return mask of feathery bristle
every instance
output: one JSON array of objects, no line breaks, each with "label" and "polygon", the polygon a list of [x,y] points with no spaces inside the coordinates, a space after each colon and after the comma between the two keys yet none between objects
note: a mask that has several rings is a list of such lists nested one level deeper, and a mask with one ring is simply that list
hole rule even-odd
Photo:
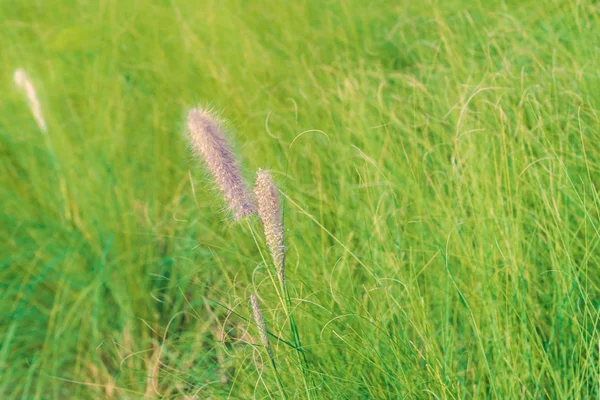
[{"label": "feathery bristle", "polygon": [[30,110],[38,126],[43,133],[47,133],[47,126],[42,114],[40,102],[39,101],[34,87],[26,72],[22,69],[18,68],[14,73],[14,80],[16,85],[24,91],[27,98]]},{"label": "feathery bristle", "polygon": [[268,351],[270,357],[273,358],[273,353],[270,344],[269,338],[268,338],[266,325],[259,305],[257,297],[253,294],[251,294],[250,299],[253,315],[261,341]]},{"label": "feathery bristle", "polygon": [[284,265],[284,232],[283,227],[282,214],[276,187],[273,181],[271,174],[267,171],[258,169],[254,191],[258,207],[258,213],[263,225],[266,241],[278,272],[279,278],[282,284],[285,282]]},{"label": "feathery bristle", "polygon": [[220,123],[209,111],[197,108],[190,110],[188,117],[188,126],[191,143],[195,152],[202,157],[233,214],[234,218],[239,219],[253,214],[256,210],[251,193],[246,186],[233,153],[224,134]]}]

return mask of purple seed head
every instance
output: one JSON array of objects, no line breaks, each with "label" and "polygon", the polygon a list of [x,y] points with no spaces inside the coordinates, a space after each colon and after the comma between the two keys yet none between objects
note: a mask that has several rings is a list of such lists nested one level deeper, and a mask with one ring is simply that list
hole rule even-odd
[{"label": "purple seed head", "polygon": [[278,191],[271,175],[268,171],[258,169],[254,191],[258,207],[258,213],[263,225],[266,241],[273,259],[281,283],[283,284],[285,280],[284,267],[284,232],[283,227],[282,214],[278,196]]},{"label": "purple seed head", "polygon": [[241,172],[223,131],[222,124],[208,111],[200,108],[196,108],[189,111],[187,120],[190,139],[194,152],[203,159],[215,182],[222,193],[235,219],[246,217],[254,213],[256,209],[253,199],[242,178]]},{"label": "purple seed head", "polygon": [[265,322],[258,301],[257,297],[253,294],[250,295],[250,300],[253,316],[259,335],[260,339],[262,343],[267,349],[271,358],[273,358],[273,355],[269,339],[267,333],[266,323]]}]

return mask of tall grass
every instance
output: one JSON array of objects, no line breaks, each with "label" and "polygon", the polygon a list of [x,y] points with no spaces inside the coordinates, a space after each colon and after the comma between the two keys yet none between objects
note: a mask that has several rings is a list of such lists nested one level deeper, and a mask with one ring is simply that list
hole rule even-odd
[{"label": "tall grass", "polygon": [[[0,100],[0,398],[278,398],[282,387],[289,398],[557,398],[592,399],[600,395],[599,319],[599,109],[598,5],[588,2],[364,2],[275,2],[209,1],[199,4],[182,0],[149,4],[140,0],[99,2],[57,1],[0,3],[0,78],[5,83]],[[272,285],[278,281],[257,220],[242,225],[217,212],[223,203],[189,154],[182,136],[188,106],[208,101],[232,123],[236,148],[247,167],[240,172],[249,183],[258,168],[267,168],[280,186],[285,225],[285,298]],[[44,137],[12,75],[22,67],[34,83],[48,130]],[[281,383],[273,373],[254,323],[247,299],[257,292]]]}]

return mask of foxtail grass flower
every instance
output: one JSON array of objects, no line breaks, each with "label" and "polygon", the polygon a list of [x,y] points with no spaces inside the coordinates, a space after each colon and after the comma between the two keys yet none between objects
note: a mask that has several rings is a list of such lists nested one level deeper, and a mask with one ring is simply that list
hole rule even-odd
[{"label": "foxtail grass flower", "polygon": [[39,101],[34,87],[26,72],[22,69],[18,68],[14,73],[14,79],[15,83],[25,94],[27,98],[29,105],[30,110],[38,126],[43,133],[47,133],[47,126],[42,114],[40,102]]},{"label": "foxtail grass flower", "polygon": [[269,339],[267,334],[267,330],[266,326],[257,298],[254,294],[250,294],[250,301],[252,309],[253,317],[255,321],[259,335],[261,341],[267,350],[271,359],[273,360],[273,354]]},{"label": "foxtail grass flower", "polygon": [[253,214],[256,210],[252,197],[243,180],[240,169],[223,131],[222,123],[208,111],[200,108],[196,108],[189,111],[187,120],[191,144],[195,153],[203,159],[215,182],[222,193],[235,219],[239,219]]},{"label": "foxtail grass flower", "polygon": [[282,213],[276,186],[271,175],[268,171],[259,169],[257,173],[254,191],[258,206],[258,213],[263,225],[266,241],[273,259],[281,283],[283,284],[285,280],[284,267],[284,233],[283,228]]}]

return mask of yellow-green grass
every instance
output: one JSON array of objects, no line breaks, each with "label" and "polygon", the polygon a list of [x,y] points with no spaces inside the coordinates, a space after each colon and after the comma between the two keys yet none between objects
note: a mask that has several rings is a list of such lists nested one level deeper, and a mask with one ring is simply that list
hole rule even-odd
[{"label": "yellow-green grass", "polygon": [[[600,216],[599,209],[600,153],[599,6],[590,1],[290,1],[5,1],[0,4],[0,371],[0,399],[280,398],[282,387],[288,398],[543,399],[594,399],[599,397]],[[192,158],[184,135],[186,111],[197,104],[213,106],[228,121],[249,184],[258,168],[269,168],[283,193],[289,307],[277,296],[275,271],[266,252],[259,221],[235,223],[201,165]],[[37,90],[49,130],[41,133],[12,77],[16,68],[26,69]],[[254,325],[248,298],[258,292],[278,371],[276,375]],[[306,365],[294,348],[296,333],[302,342]],[[297,332],[291,331],[287,311],[292,311]]]}]

